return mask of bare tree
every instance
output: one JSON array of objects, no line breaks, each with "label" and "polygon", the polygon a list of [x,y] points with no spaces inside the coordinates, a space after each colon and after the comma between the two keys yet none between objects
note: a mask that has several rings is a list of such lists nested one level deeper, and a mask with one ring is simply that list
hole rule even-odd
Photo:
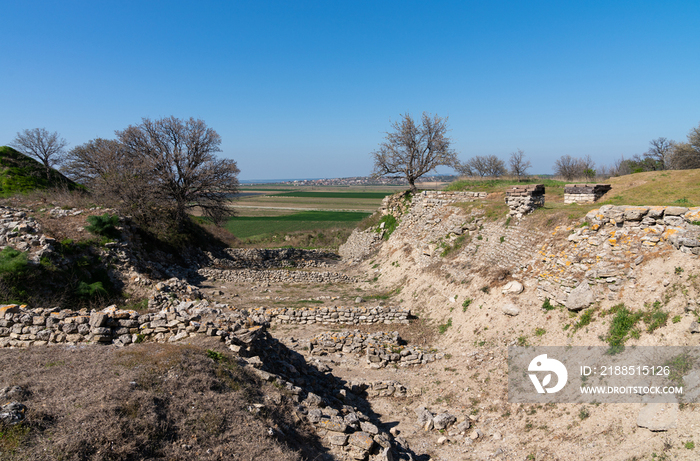
[{"label": "bare tree", "polygon": [[437,115],[431,116],[424,112],[421,118],[421,122],[418,126],[409,114],[401,115],[401,120],[392,124],[393,132],[387,132],[385,140],[380,144],[379,149],[371,153],[374,160],[374,175],[398,178],[406,178],[412,191],[416,191],[415,180],[442,165],[454,167],[458,160],[455,152],[451,147],[452,140],[446,134],[448,130],[447,123],[447,117],[442,118]]},{"label": "bare tree", "polygon": [[123,214],[130,215],[142,224],[150,227],[161,218],[159,211],[163,203],[158,193],[158,186],[153,175],[149,169],[149,163],[143,156],[129,154],[119,141],[98,138],[73,148],[67,155],[61,171],[71,179],[86,186],[99,202],[120,210]]},{"label": "bare tree", "polygon": [[234,212],[227,204],[239,190],[237,176],[240,171],[233,160],[216,158],[215,153],[220,151],[221,137],[212,129],[207,127],[204,121],[191,118],[185,121],[173,117],[153,121],[144,117],[141,124],[130,126],[124,130],[115,132],[128,157],[143,157],[165,202],[173,206],[176,220],[180,226],[187,220],[187,211],[197,207],[218,224]]},{"label": "bare tree", "polygon": [[579,175],[583,176],[589,181],[594,180],[596,176],[595,163],[590,156],[591,155],[586,155],[586,156],[577,160],[579,165],[579,171],[580,171]]},{"label": "bare tree", "polygon": [[667,158],[673,149],[675,142],[664,137],[660,137],[651,141],[650,142],[650,147],[644,155],[645,159],[651,160],[653,170],[662,170],[666,169]]},{"label": "bare tree", "polygon": [[144,117],[141,123],[116,132],[118,140],[96,139],[71,150],[63,169],[69,177],[86,185],[99,197],[148,224],[159,216],[171,215],[180,227],[186,222],[188,211],[196,207],[218,224],[234,212],[227,204],[238,191],[238,169],[234,160],[216,158],[214,154],[219,151],[220,139],[218,134],[201,120],[190,119],[185,121],[172,117],[152,121]]},{"label": "bare tree", "polygon": [[510,166],[510,173],[515,176],[517,176],[518,182],[520,181],[522,176],[527,176],[527,170],[532,167],[530,161],[525,160],[525,155],[523,150],[519,149],[517,151],[510,154],[509,164]]},{"label": "bare tree", "polygon": [[495,155],[490,155],[486,156],[474,156],[465,163],[457,163],[454,167],[463,175],[467,176],[496,177],[506,175],[506,170],[505,163]]},{"label": "bare tree", "polygon": [[65,154],[66,140],[60,137],[57,132],[50,133],[44,128],[37,128],[33,129],[25,129],[22,133],[18,132],[16,137],[10,145],[25,155],[36,158],[44,164],[47,179],[50,179],[50,169],[59,164],[60,164]]},{"label": "bare tree", "polygon": [[691,169],[700,168],[700,125],[697,127],[692,129],[687,138],[689,142],[683,143],[678,143],[674,145],[669,156],[670,169]]},{"label": "bare tree", "polygon": [[568,181],[572,180],[580,175],[580,167],[579,163],[577,159],[568,155],[564,155],[555,161],[554,168],[555,174],[561,176]]}]

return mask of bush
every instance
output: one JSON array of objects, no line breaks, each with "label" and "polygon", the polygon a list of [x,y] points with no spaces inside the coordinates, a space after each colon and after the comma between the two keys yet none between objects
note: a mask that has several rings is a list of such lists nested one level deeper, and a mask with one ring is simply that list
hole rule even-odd
[{"label": "bush", "polygon": [[555,307],[550,303],[550,299],[549,298],[545,298],[542,307],[544,310],[549,311],[555,309]]},{"label": "bush", "polygon": [[[379,222],[379,226],[384,223],[383,231],[384,229],[383,239],[388,240],[390,236],[394,231],[398,225],[398,222],[394,216],[390,214],[386,214],[388,215],[383,216]],[[381,232],[382,229],[378,228],[376,232]]]},{"label": "bush", "polygon": [[9,247],[5,247],[0,253],[0,276],[4,276],[8,275],[13,276],[18,276],[24,273],[27,269],[28,262],[26,254]]},{"label": "bush", "polygon": [[98,215],[88,216],[87,220],[89,224],[84,228],[89,232],[98,235],[114,239],[118,238],[120,234],[116,227],[119,222],[119,216],[106,214],[100,216]]},{"label": "bush", "polygon": [[85,282],[81,281],[76,289],[76,295],[80,297],[87,298],[91,298],[101,296],[107,296],[108,294],[107,290],[103,286],[102,282],[96,282],[89,284]]}]

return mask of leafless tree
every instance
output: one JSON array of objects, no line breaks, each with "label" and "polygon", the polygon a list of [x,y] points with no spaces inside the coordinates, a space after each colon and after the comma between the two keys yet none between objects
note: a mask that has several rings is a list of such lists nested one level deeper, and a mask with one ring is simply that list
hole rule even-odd
[{"label": "leafless tree", "polygon": [[530,161],[525,160],[525,155],[523,150],[519,149],[517,151],[510,154],[509,164],[510,166],[510,173],[515,176],[517,176],[518,181],[520,181],[522,176],[527,176],[527,170],[532,167]]},{"label": "leafless tree", "polygon": [[158,187],[148,161],[143,156],[129,154],[119,141],[97,138],[72,149],[67,155],[61,171],[71,179],[86,186],[99,202],[118,209],[126,215],[130,215],[143,225],[150,226],[160,218],[158,210],[162,208],[162,201],[158,193]]},{"label": "leafless tree", "polygon": [[371,153],[374,160],[374,176],[384,176],[396,178],[406,178],[412,191],[416,192],[415,180],[441,165],[453,167],[457,164],[457,157],[455,152],[451,147],[452,140],[446,134],[448,130],[447,123],[447,117],[443,118],[436,115],[432,116],[423,112],[419,126],[409,114],[401,115],[401,120],[392,124],[393,132],[387,132],[385,140],[380,144],[379,149]]},{"label": "leafless tree", "polygon": [[660,137],[651,141],[650,142],[650,147],[646,153],[644,153],[644,157],[650,161],[654,170],[662,170],[666,169],[667,158],[668,158],[674,147],[674,142],[664,137]]},{"label": "leafless tree", "polygon": [[193,208],[198,207],[218,224],[234,212],[227,204],[238,191],[238,169],[234,160],[216,158],[214,153],[219,152],[220,136],[201,120],[190,119],[185,121],[172,117],[153,121],[144,118],[141,123],[116,132],[118,140],[96,139],[71,150],[63,169],[69,177],[88,186],[93,192],[105,201],[148,224],[153,220],[150,216],[162,217],[165,213],[174,218],[179,227],[187,221],[187,212]]},{"label": "leafless tree", "polygon": [[577,159],[568,155],[564,155],[556,160],[554,166],[554,170],[556,175],[562,176],[565,180],[569,181],[575,178],[580,176],[580,165]]},{"label": "leafless tree", "polygon": [[505,163],[495,155],[490,155],[486,156],[474,156],[465,163],[457,163],[456,168],[462,175],[469,176],[492,177],[498,177],[506,174],[506,170]]},{"label": "leafless tree", "polygon": [[17,135],[10,145],[25,155],[36,158],[44,164],[47,178],[50,179],[50,169],[59,164],[60,164],[65,154],[66,140],[60,137],[57,132],[50,133],[44,128],[37,128],[33,129],[25,129],[22,133],[18,132]]},{"label": "leafless tree", "polygon": [[227,204],[239,190],[239,184],[237,176],[240,171],[235,161],[228,159],[218,159],[214,154],[220,151],[221,137],[212,129],[207,127],[204,121],[192,118],[185,120],[171,117],[153,121],[144,117],[141,124],[130,126],[124,130],[115,132],[128,157],[142,157],[150,171],[165,202],[173,205],[176,220],[181,226],[187,219],[187,211],[197,207],[218,224],[234,212]]},{"label": "leafless tree", "polygon": [[700,168],[700,125],[697,127],[692,129],[688,135],[688,142],[675,144],[671,151],[669,161],[671,169],[693,169]]}]

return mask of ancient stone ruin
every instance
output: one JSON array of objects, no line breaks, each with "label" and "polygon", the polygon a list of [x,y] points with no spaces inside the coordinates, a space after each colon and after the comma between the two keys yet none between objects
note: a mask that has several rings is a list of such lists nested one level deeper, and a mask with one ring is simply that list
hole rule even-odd
[{"label": "ancient stone ruin", "polygon": [[611,189],[611,184],[566,184],[565,189],[564,204],[579,203],[593,203],[597,201]]},{"label": "ancient stone ruin", "polygon": [[540,207],[544,206],[545,200],[545,187],[541,184],[533,185],[513,186],[510,190],[506,191],[505,203],[510,207],[509,216],[513,216],[520,218]]}]

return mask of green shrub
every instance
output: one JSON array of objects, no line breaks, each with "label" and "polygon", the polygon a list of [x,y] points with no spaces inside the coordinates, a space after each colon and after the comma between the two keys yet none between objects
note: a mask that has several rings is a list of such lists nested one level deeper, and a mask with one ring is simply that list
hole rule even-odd
[{"label": "green shrub", "polygon": [[98,215],[88,216],[87,219],[89,225],[85,226],[86,230],[91,233],[102,236],[115,239],[119,237],[119,232],[116,228],[119,222],[118,216],[105,213],[104,215]]},{"label": "green shrub", "polygon": [[26,271],[28,266],[27,255],[10,247],[5,247],[0,253],[0,276],[17,276],[21,275]]},{"label": "green shrub", "polygon": [[578,321],[574,323],[573,333],[574,332],[581,328],[589,325],[593,319],[593,311],[594,310],[591,309],[587,310],[583,313]]},{"label": "green shrub", "polygon": [[612,355],[624,351],[624,342],[628,339],[628,335],[638,321],[639,321],[643,314],[639,312],[634,313],[630,311],[622,303],[613,307],[610,311],[616,313],[611,322],[609,332],[605,340],[610,346],[608,353]]},{"label": "green shrub", "polygon": [[467,308],[468,308],[472,301],[472,299],[468,298],[464,300],[462,304],[463,310],[463,312],[466,312]]},{"label": "green shrub", "polygon": [[81,281],[75,291],[77,296],[85,298],[91,298],[101,296],[107,296],[107,290],[103,286],[102,282],[96,282],[89,284],[85,282]]},{"label": "green shrub", "polygon": [[543,303],[542,308],[547,311],[550,311],[555,309],[555,307],[550,303],[550,299],[546,297]]},{"label": "green shrub", "polygon": [[[388,215],[383,216],[379,222],[379,226],[384,223],[383,231],[384,229],[383,239],[387,241],[396,228],[398,224],[398,222],[394,216],[390,214],[386,214]],[[381,230],[378,226],[377,232],[381,232],[382,228]]]},{"label": "green shrub", "polygon": [[439,325],[438,328],[440,334],[444,334],[447,330],[448,328],[452,326],[452,320],[450,317],[447,322],[447,323]]}]

